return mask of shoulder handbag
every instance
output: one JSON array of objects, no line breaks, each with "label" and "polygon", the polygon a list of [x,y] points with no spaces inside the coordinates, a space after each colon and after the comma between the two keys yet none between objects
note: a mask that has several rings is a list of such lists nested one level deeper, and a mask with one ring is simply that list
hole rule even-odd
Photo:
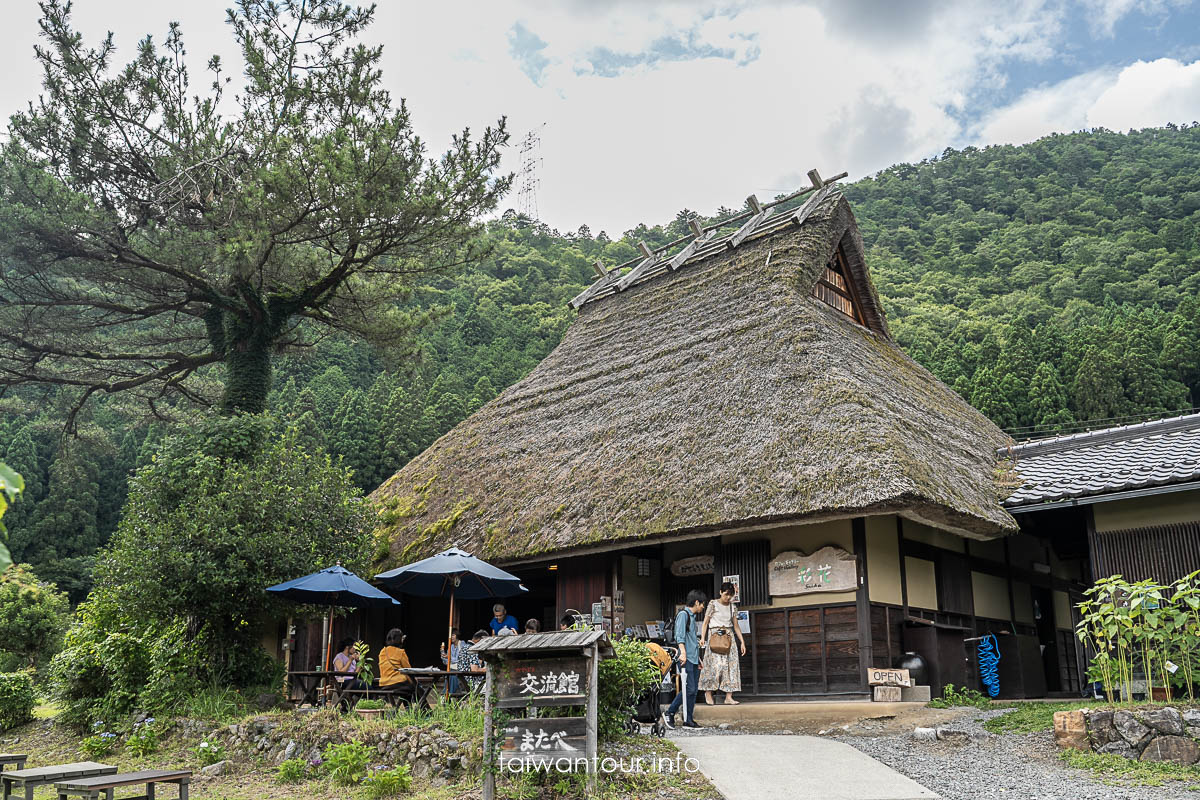
[{"label": "shoulder handbag", "polygon": [[715,632],[710,632],[708,639],[708,648],[713,652],[720,655],[727,655],[732,648],[733,642],[733,635],[731,630],[722,627]]}]

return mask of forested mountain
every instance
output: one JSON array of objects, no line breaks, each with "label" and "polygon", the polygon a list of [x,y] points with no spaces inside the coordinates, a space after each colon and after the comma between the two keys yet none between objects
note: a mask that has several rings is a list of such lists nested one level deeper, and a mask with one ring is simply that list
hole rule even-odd
[{"label": "forested mountain", "polygon": [[[1104,131],[1050,137],[1026,146],[946,151],[939,159],[897,166],[846,187],[867,244],[868,262],[896,337],[906,350],[1003,427],[1029,430],[1190,408],[1200,392],[1200,126],[1120,134]],[[637,227],[617,240],[588,231],[562,234],[510,212],[488,226],[491,255],[464,273],[431,279],[412,297],[413,310],[436,310],[436,320],[418,336],[419,358],[386,365],[362,343],[334,336],[280,362],[269,402],[273,411],[295,419],[307,438],[342,457],[368,491],[453,425],[526,373],[556,345],[574,313],[565,303],[592,280],[591,262],[598,257],[610,266],[633,258],[638,239],[654,245],[682,236],[695,213],[684,210],[667,225]],[[27,403],[0,431],[0,458],[26,476],[27,494],[6,516],[14,556],[80,599],[90,580],[90,558],[113,530],[125,497],[127,474],[150,458],[166,423],[129,417],[113,405],[97,404],[81,438],[61,447],[62,408]]]}]

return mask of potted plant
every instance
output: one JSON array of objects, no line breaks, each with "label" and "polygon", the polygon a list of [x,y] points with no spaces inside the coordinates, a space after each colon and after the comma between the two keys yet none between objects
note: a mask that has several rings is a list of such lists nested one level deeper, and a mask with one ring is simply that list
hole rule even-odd
[{"label": "potted plant", "polygon": [[357,677],[364,685],[366,694],[364,699],[359,701],[355,706],[355,710],[360,716],[367,717],[382,715],[387,705],[381,700],[372,700],[369,695],[371,685],[374,679],[373,661],[369,656],[369,647],[365,642],[359,641],[354,644],[357,666]]},{"label": "potted plant", "polygon": [[359,716],[366,717],[380,716],[386,711],[387,707],[386,702],[380,699],[364,699],[358,701],[355,707],[355,711]]}]

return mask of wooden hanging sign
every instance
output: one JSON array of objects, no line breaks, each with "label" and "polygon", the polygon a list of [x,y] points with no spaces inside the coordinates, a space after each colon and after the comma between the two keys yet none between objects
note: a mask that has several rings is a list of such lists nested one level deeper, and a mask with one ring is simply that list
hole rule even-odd
[{"label": "wooden hanging sign", "polygon": [[581,656],[551,657],[506,662],[496,670],[494,685],[497,706],[501,708],[518,708],[547,705],[558,706],[582,705],[586,703],[588,688],[588,659],[582,655]]},{"label": "wooden hanging sign", "polygon": [[542,718],[512,720],[503,727],[499,751],[499,762],[502,769],[510,762],[541,763],[553,762],[558,759],[567,759],[571,760],[585,758],[587,753],[586,720],[582,717],[548,719]]}]

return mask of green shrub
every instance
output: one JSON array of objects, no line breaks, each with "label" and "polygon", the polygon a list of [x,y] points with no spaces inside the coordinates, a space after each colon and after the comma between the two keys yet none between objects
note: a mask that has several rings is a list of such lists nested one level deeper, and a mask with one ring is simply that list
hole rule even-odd
[{"label": "green shrub", "polygon": [[410,790],[412,786],[412,778],[409,765],[405,764],[386,770],[373,770],[363,779],[362,783],[366,796],[375,800],[394,796]]},{"label": "green shrub", "polygon": [[637,699],[661,680],[661,673],[650,659],[650,653],[643,642],[633,639],[618,639],[613,641],[614,656],[599,663],[599,689],[598,708],[599,736],[606,739],[613,739],[623,735],[625,723],[632,713]]},{"label": "green shrub", "polygon": [[978,691],[967,687],[958,688],[951,684],[945,684],[942,698],[935,698],[928,703],[929,707],[942,708],[965,706],[980,708],[987,708],[992,706],[989,698]]},{"label": "green shrub", "polygon": [[306,780],[309,776],[309,765],[305,760],[298,758],[293,758],[283,761],[278,767],[276,777],[277,782],[287,784],[300,782]]},{"label": "green shrub", "polygon": [[68,598],[53,585],[40,580],[28,564],[19,564],[5,571],[0,579],[0,649],[23,669],[27,667],[39,669],[51,659],[59,648],[70,617]]},{"label": "green shrub", "polygon": [[62,721],[78,730],[87,730],[96,720],[125,718],[140,709],[154,713],[170,712],[198,690],[202,668],[195,651],[188,647],[188,627],[183,621],[123,625],[121,630],[113,630],[119,611],[105,600],[92,597],[78,608],[76,621],[66,636],[65,647],[52,661],[50,669],[53,694],[62,704]]},{"label": "green shrub", "polygon": [[328,745],[323,753],[323,770],[336,784],[351,785],[357,783],[366,775],[368,763],[373,750],[358,742]]},{"label": "green shrub", "polygon": [[82,740],[80,746],[81,751],[90,759],[95,760],[108,755],[114,751],[118,743],[118,739],[115,733],[107,731],[103,731]]},{"label": "green shrub", "polygon": [[135,724],[134,729],[126,741],[126,750],[132,755],[138,758],[142,758],[155,752],[159,745],[159,737],[154,718],[148,718],[142,722]]},{"label": "green shrub", "polygon": [[32,720],[32,712],[36,702],[32,678],[28,673],[22,672],[0,674],[0,729],[8,729]]},{"label": "green shrub", "polygon": [[205,739],[192,749],[192,753],[201,768],[216,763],[225,759],[225,747],[218,741]]}]

